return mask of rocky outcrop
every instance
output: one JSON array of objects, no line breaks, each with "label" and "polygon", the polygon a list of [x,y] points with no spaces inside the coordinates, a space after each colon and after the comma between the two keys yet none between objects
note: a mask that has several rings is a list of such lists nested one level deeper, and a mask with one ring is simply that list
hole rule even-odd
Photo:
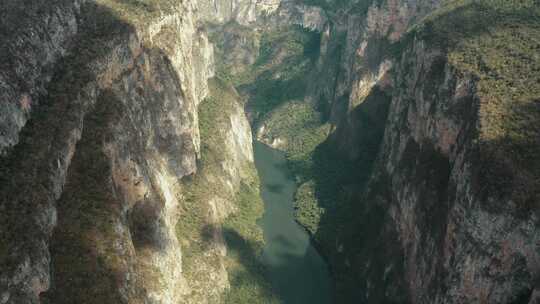
[{"label": "rocky outcrop", "polygon": [[[482,187],[490,177],[480,175],[480,160],[484,157],[478,139],[478,111],[481,102],[476,90],[476,81],[472,75],[458,71],[448,63],[443,53],[428,47],[421,41],[415,41],[412,47],[403,54],[396,70],[396,82],[406,84],[402,89],[398,89],[392,99],[383,141],[374,172],[363,199],[366,205],[362,216],[373,216],[383,210],[376,236],[388,242],[386,246],[392,247],[391,242],[399,244],[393,254],[376,257],[366,252],[349,262],[365,276],[365,299],[377,302],[392,294],[393,285],[402,286],[408,295],[407,300],[411,302],[456,303],[468,302],[491,303],[535,303],[539,262],[538,214],[534,209],[525,211],[510,198],[483,192]],[[365,237],[366,244],[374,244],[379,242]]]},{"label": "rocky outcrop", "polygon": [[[322,30],[327,21],[326,13],[319,7],[305,4],[301,1],[296,0],[278,1],[271,2],[255,1],[250,2],[234,1],[203,1],[201,5],[206,8],[202,10],[206,27],[215,46],[215,51],[217,59],[217,70],[222,74],[226,74],[234,77],[247,78],[251,77],[246,75],[255,73],[256,60],[259,56],[261,51],[261,40],[263,36],[285,30],[289,30],[295,26],[311,31],[318,32]],[[220,13],[219,7],[229,7],[225,11],[229,13]],[[219,10],[214,13],[213,8],[214,7]]]},{"label": "rocky outcrop", "polygon": [[[2,71],[0,75],[2,90],[1,148],[3,153],[1,179],[0,303],[70,303],[74,301],[85,303],[176,303],[189,289],[182,275],[182,253],[174,230],[179,214],[177,197],[182,190],[178,183],[181,178],[195,173],[199,145],[197,106],[207,93],[206,79],[213,75],[212,51],[204,33],[197,29],[194,2],[178,3],[166,11],[142,10],[138,7],[98,4],[92,1],[41,1],[30,4],[4,0],[2,11]],[[133,20],[145,20],[144,25]]]},{"label": "rocky outcrop", "polygon": [[[366,98],[371,90],[378,84],[385,86],[391,78],[386,76],[393,64],[390,45],[399,40],[406,30],[410,26],[437,7],[440,1],[391,1],[375,1],[351,2],[351,4],[334,13],[333,17],[323,30],[321,45],[321,52],[316,73],[325,76],[318,78],[309,91],[312,99],[327,102],[331,121],[345,131],[349,122],[343,119],[351,112]],[[353,134],[342,134],[343,139]],[[357,158],[352,154],[350,158]]]},{"label": "rocky outcrop", "polygon": [[259,0],[255,1],[247,0],[206,0],[201,2],[201,11],[204,19],[211,22],[221,24],[227,23],[232,21],[244,25],[249,25],[258,22],[262,18],[273,13],[279,6],[282,0]]},{"label": "rocky outcrop", "polygon": [[[178,227],[178,235],[183,246],[189,253],[184,260],[187,264],[185,274],[191,291],[182,299],[181,303],[219,303],[224,301],[224,292],[235,292],[239,286],[233,286],[229,281],[230,264],[247,262],[226,257],[229,250],[238,250],[225,239],[229,233],[240,233],[237,228],[227,224],[235,215],[244,212],[246,207],[239,203],[239,197],[244,194],[246,185],[252,188],[249,191],[259,194],[253,157],[251,129],[239,100],[238,94],[220,79],[212,79],[210,83],[210,96],[200,107],[202,130],[202,154],[200,171],[194,176],[183,181],[184,190],[181,197],[181,206],[182,210]],[[253,218],[244,218],[244,225],[254,226],[253,235],[260,235],[261,231],[255,222],[260,213]],[[255,199],[248,203],[262,212],[262,201]],[[245,241],[262,241],[258,239]]]},{"label": "rocky outcrop", "polygon": [[226,24],[232,22],[244,26],[249,26],[252,30],[259,28],[266,31],[264,27],[282,25],[287,25],[296,24],[314,30],[321,30],[326,21],[326,16],[323,10],[316,6],[308,5],[296,0],[259,0],[255,1],[233,0],[206,0],[201,2],[201,11],[203,20],[215,25]]},{"label": "rocky outcrop", "polygon": [[[331,119],[337,127],[328,142],[342,157],[368,166],[357,166],[357,170],[368,171],[367,184],[360,182],[343,185],[345,214],[326,212],[316,235],[331,235],[322,246],[337,275],[338,292],[343,302],[480,303],[536,303],[538,299],[539,224],[536,164],[538,148],[538,108],[534,106],[538,88],[532,84],[535,78],[530,76],[539,64],[532,54],[520,49],[536,31],[533,24],[538,12],[524,12],[519,5],[484,3],[453,3],[435,11],[434,15],[411,29],[411,23],[437,6],[435,2],[387,1],[367,8],[365,20],[353,14],[343,23],[328,27],[323,34],[319,71],[332,71],[317,86],[315,98],[330,100]],[[513,22],[523,35],[495,30],[503,22]],[[506,41],[512,51],[508,51],[492,41]],[[514,81],[515,76],[530,84],[528,89]],[[482,29],[474,28],[478,19],[484,21]],[[509,16],[521,16],[522,23],[511,20]],[[521,107],[529,109],[527,115],[519,111]],[[408,27],[411,33],[402,35]],[[525,159],[528,165],[519,164]]]},{"label": "rocky outcrop", "polygon": [[1,46],[2,56],[2,71],[0,78],[2,105],[0,120],[0,153],[5,154],[7,149],[18,143],[20,131],[28,119],[33,108],[38,105],[40,97],[46,93],[46,88],[53,75],[53,67],[61,57],[65,55],[70,43],[79,30],[76,17],[80,9],[81,1],[77,1],[70,5],[57,5],[53,8],[47,6],[44,1],[37,2],[33,5],[27,7],[11,1],[4,1],[1,5],[1,30],[0,34],[3,42]]},{"label": "rocky outcrop", "polygon": [[268,18],[271,23],[279,25],[297,25],[303,28],[319,32],[323,29],[328,20],[327,15],[323,9],[317,6],[307,5],[301,1],[282,1],[278,10]]}]

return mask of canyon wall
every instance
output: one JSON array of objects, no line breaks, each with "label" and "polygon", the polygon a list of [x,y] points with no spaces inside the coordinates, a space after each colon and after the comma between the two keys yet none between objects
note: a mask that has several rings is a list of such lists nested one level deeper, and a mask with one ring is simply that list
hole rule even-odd
[{"label": "canyon wall", "polygon": [[334,271],[337,303],[536,303],[540,302],[539,194],[540,100],[538,46],[540,12],[534,0],[517,3],[496,0],[258,1],[124,1],[101,0],[7,1],[0,3],[0,291],[0,303],[200,303],[277,302],[256,260],[262,244],[262,234],[255,222],[262,212],[251,147],[251,133],[244,107],[261,140],[287,151],[287,157],[300,185],[296,196],[298,221],[305,226]]},{"label": "canyon wall", "polygon": [[[534,44],[526,41],[538,33],[538,12],[533,3],[515,4],[486,1],[482,2],[452,1],[443,5],[433,1],[384,1],[365,8],[365,16],[347,13],[323,32],[318,71],[324,76],[314,87],[311,99],[329,102],[330,119],[335,127],[326,144],[341,158],[351,162],[355,168],[341,188],[344,197],[334,199],[345,213],[326,207],[315,233],[337,274],[338,295],[342,295],[342,301],[433,303],[537,303],[539,295],[539,239],[538,152],[539,90],[536,84],[538,61],[534,56]],[[502,24],[514,24],[507,30]]]},{"label": "canyon wall", "polygon": [[[444,53],[419,39],[412,42],[396,65],[396,82],[408,85],[395,89],[390,106],[384,135],[376,163],[366,189],[358,203],[365,205],[361,216],[378,218],[379,223],[373,223],[371,237],[362,232],[359,237],[369,247],[374,246],[386,254],[376,257],[365,251],[348,261],[365,276],[365,299],[387,298],[387,293],[397,281],[404,288],[409,302],[457,303],[468,302],[491,303],[536,303],[539,271],[538,202],[534,181],[529,181],[527,197],[523,201],[511,191],[516,185],[506,185],[505,194],[490,188],[501,173],[504,179],[516,180],[519,174],[510,170],[492,175],[486,173],[484,166],[498,166],[497,162],[484,163],[490,156],[486,145],[478,134],[483,127],[478,118],[488,106],[482,102],[489,102],[476,91],[478,85],[473,74],[461,71],[448,62]],[[347,256],[346,244],[343,250]]]},{"label": "canyon wall", "polygon": [[[285,151],[300,184],[297,196],[298,219],[311,233],[335,272],[337,301],[341,303],[424,302],[447,303],[535,303],[538,299],[538,209],[538,99],[536,46],[532,37],[538,34],[538,13],[532,0],[518,4],[498,1],[324,1],[306,1],[296,6],[310,5],[322,9],[323,22],[311,28],[321,33],[315,62],[301,72],[307,80],[301,94],[272,94],[258,79],[277,81],[273,91],[290,90],[290,70],[280,66],[303,66],[303,61],[294,59],[294,49],[285,46],[297,41],[291,31],[281,35],[272,33],[282,27],[268,28],[253,37],[236,28],[225,42],[238,41],[244,44],[217,44],[225,49],[241,49],[249,60],[233,60],[238,87],[243,94],[260,140]],[[254,72],[241,67],[247,64],[255,65]],[[264,40],[271,41],[272,50],[265,49]],[[303,56],[310,51],[303,40]],[[261,98],[272,101],[260,107]]]},{"label": "canyon wall", "polygon": [[[201,162],[201,140],[199,134],[198,106],[209,94],[207,79],[214,76],[213,49],[198,22],[199,9],[195,1],[164,1],[150,2],[80,1],[3,1],[0,5],[1,70],[0,75],[0,150],[2,154],[0,180],[0,303],[193,303],[216,302],[229,286],[224,262],[226,251],[220,229],[210,237],[213,247],[207,250],[216,260],[199,262],[200,267],[209,266],[205,287],[214,286],[212,294],[193,299],[198,290],[197,281],[185,273],[182,242],[197,232],[179,230],[177,223],[190,216],[183,203],[188,187],[184,179],[196,176]],[[223,181],[222,193],[237,193],[247,173],[253,174],[252,162],[251,133],[242,109],[232,101],[231,111],[223,113],[231,123],[216,130],[231,151],[222,162],[226,171],[214,174]],[[234,205],[225,199],[216,199],[211,202],[215,214],[204,215],[204,222],[219,227]]]}]

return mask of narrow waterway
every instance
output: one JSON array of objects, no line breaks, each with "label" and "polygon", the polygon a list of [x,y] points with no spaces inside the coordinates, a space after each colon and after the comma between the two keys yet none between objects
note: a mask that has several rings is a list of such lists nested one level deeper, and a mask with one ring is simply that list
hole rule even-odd
[{"label": "narrow waterway", "polygon": [[285,304],[331,304],[331,279],[326,263],[311,244],[310,239],[305,230],[294,221],[293,196],[296,189],[296,185],[286,166],[286,161],[282,153],[259,142],[254,142],[255,163],[261,180],[261,192],[265,205],[265,213],[259,223],[264,230],[265,244],[262,257],[263,263],[268,267],[271,282],[279,296]]}]

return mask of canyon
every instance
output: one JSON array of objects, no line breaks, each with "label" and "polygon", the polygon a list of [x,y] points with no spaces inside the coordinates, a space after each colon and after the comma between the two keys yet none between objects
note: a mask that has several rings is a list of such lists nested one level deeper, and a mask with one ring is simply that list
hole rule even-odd
[{"label": "canyon", "polygon": [[[329,291],[333,303],[540,303],[540,35],[540,6],[537,1],[469,0],[65,0],[0,0],[0,303],[314,303],[293,286],[319,286],[321,304]],[[290,247],[308,251],[305,257],[289,257],[289,268],[272,267],[272,259],[289,249],[277,246],[268,236],[286,226],[302,239]],[[309,261],[318,283],[275,281],[277,268],[284,274]],[[288,219],[268,218],[276,207],[268,198],[278,193],[294,200]],[[277,168],[291,174],[269,182]],[[260,162],[274,153],[283,153],[267,165]]]}]

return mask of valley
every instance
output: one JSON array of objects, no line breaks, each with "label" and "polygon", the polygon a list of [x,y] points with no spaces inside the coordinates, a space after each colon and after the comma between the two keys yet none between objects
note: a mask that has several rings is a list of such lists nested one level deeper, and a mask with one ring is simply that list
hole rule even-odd
[{"label": "valley", "polygon": [[535,304],[540,302],[540,22],[540,7],[536,0],[183,0],[0,0],[0,304],[157,304],[462,303]]}]

